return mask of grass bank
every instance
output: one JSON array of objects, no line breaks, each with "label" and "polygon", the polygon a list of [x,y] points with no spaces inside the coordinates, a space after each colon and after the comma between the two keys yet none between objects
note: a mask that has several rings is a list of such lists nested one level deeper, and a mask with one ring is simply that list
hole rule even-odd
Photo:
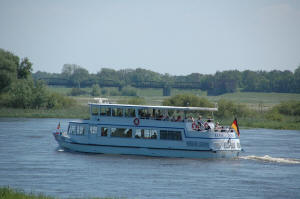
[{"label": "grass bank", "polygon": [[[3,199],[59,199],[59,198],[48,196],[46,196],[43,194],[25,193],[24,191],[20,190],[13,189],[6,187],[1,188],[0,186],[0,198]],[[102,198],[96,197],[98,198],[85,198],[88,199],[113,199],[111,198]],[[79,199],[78,197],[77,199]]]},{"label": "grass bank", "polygon": [[88,106],[77,106],[79,105],[72,107],[68,108],[56,109],[25,109],[5,108],[0,108],[0,117],[15,117],[36,118],[85,118],[83,119],[89,118],[89,111]]},{"label": "grass bank", "polygon": [[[289,130],[300,130],[300,117],[296,117],[288,116],[283,117],[282,121],[275,121],[267,119],[264,115],[258,115],[255,117],[248,117],[238,118],[238,121],[240,128],[263,128],[270,129]],[[227,119],[229,118],[224,119],[216,118],[216,122],[217,121],[224,125],[229,126],[233,123],[233,118]]]}]

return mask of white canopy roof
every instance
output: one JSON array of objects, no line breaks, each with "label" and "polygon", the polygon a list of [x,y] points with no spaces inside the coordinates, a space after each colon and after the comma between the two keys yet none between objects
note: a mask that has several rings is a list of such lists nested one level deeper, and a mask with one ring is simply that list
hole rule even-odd
[{"label": "white canopy roof", "polygon": [[105,104],[93,103],[88,104],[94,106],[111,107],[123,107],[132,108],[153,109],[165,109],[174,110],[191,111],[218,111],[218,108],[202,107],[186,107],[168,106],[162,106],[144,105],[139,105],[121,104]]}]

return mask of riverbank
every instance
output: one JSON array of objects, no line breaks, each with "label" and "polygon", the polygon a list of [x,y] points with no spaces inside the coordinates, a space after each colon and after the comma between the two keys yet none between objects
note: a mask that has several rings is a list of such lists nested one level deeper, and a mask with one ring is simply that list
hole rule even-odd
[{"label": "riverbank", "polygon": [[0,117],[14,117],[33,118],[85,118],[83,119],[89,118],[89,111],[88,106],[78,106],[74,107],[59,109],[25,109],[5,108],[0,108]]},{"label": "riverbank", "polygon": [[[49,109],[51,110],[43,109],[22,109],[4,108],[0,108],[0,117],[4,118],[64,118],[70,118],[89,119],[89,110],[87,106],[77,106],[72,108],[60,109]],[[262,114],[258,114],[252,117],[238,118],[239,122],[239,126],[242,128],[263,128],[270,129],[293,130],[300,130],[300,117],[284,116],[282,117],[281,121],[276,121],[268,119]],[[230,126],[234,118],[219,119],[221,118],[215,118],[220,124]]]},{"label": "riverbank", "polygon": [[[1,188],[0,186],[0,198],[3,199],[60,199],[56,197],[46,196],[43,194],[25,193],[24,191],[10,188],[9,187],[5,187]],[[112,199],[110,198],[100,198],[96,197],[98,198],[86,198],[89,199]],[[82,199],[84,199],[83,197]]]}]

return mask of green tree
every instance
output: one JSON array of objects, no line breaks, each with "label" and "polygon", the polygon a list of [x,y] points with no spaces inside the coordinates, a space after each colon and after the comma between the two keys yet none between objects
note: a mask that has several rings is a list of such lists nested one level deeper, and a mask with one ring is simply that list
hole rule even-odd
[{"label": "green tree", "polygon": [[19,62],[19,57],[9,52],[2,49],[0,49],[0,93],[2,93],[5,91],[7,91],[9,87],[12,83],[17,77],[17,69]]},{"label": "green tree", "polygon": [[17,73],[18,79],[27,79],[30,74],[31,76],[32,68],[32,64],[26,56],[24,59],[23,58],[20,64],[19,63],[17,69]]},{"label": "green tree", "polygon": [[294,75],[294,88],[293,90],[298,93],[300,93],[300,66],[297,66],[299,67],[295,70]]},{"label": "green tree", "polygon": [[20,79],[20,80],[15,81],[12,85],[9,92],[10,94],[11,101],[10,102],[10,106],[12,106],[14,108],[29,108],[32,106],[33,98],[33,90],[34,84],[33,86],[33,81],[24,79]]},{"label": "green tree", "polygon": [[48,100],[48,95],[44,82],[40,81],[36,81],[35,83],[35,87],[33,89],[33,95],[32,108],[39,108],[44,107],[46,106],[47,98]]},{"label": "green tree", "polygon": [[71,79],[80,89],[80,86],[81,82],[82,82],[88,79],[89,74],[87,70],[81,67],[79,67],[75,69],[73,74],[71,75]]}]

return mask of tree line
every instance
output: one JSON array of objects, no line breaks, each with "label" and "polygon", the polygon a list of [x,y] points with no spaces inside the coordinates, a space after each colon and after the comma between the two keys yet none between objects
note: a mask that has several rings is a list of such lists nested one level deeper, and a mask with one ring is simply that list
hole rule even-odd
[{"label": "tree line", "polygon": [[59,108],[71,106],[76,103],[74,100],[61,95],[56,93],[51,93],[47,90],[45,84],[41,81],[32,79],[32,64],[27,57],[22,59],[10,52],[0,49],[0,107],[27,108],[37,108],[35,109],[43,108],[50,109],[55,108]]},{"label": "tree line", "polygon": [[153,71],[140,68],[134,69],[128,69],[116,70],[108,68],[102,68],[97,74],[90,73],[84,68],[75,64],[65,64],[60,73],[50,73],[38,71],[32,75],[36,79],[44,79],[48,84],[61,85],[71,87],[90,87],[95,84],[102,86],[112,86],[119,87],[120,89],[126,86],[162,88],[166,87],[185,88],[195,88],[207,91],[208,95],[217,95],[235,92],[239,90],[243,92],[269,92],[292,93],[300,93],[300,66],[293,72],[288,70],[282,71],[278,70],[266,71],[253,71],[249,70],[241,71],[235,70],[219,71],[212,75],[208,74],[194,73],[187,75],[179,75],[161,74]]}]

